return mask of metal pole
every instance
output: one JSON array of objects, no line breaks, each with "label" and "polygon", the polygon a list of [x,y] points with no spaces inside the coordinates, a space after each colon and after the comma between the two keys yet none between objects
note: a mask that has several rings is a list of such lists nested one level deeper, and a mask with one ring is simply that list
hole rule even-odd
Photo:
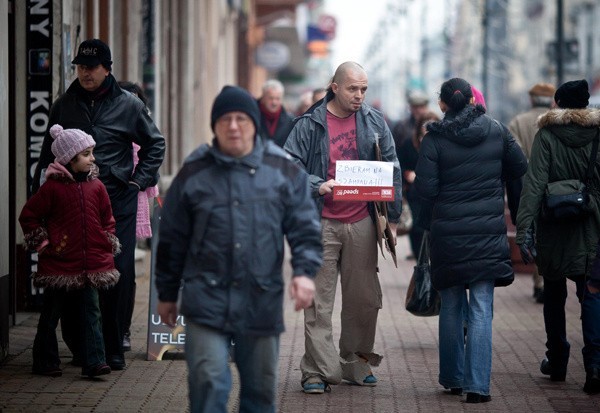
[{"label": "metal pole", "polygon": [[482,62],[482,92],[484,96],[488,96],[488,68],[487,64],[489,60],[489,0],[484,0],[484,8],[482,17],[483,35]]},{"label": "metal pole", "polygon": [[556,33],[556,65],[557,81],[557,85],[561,85],[563,83],[564,69],[564,63],[563,59],[564,55],[564,44],[563,21],[563,0],[557,0],[557,10]]}]

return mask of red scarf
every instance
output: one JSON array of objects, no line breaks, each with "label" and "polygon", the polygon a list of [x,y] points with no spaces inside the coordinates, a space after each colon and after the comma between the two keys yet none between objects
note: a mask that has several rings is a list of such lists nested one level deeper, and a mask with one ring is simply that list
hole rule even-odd
[{"label": "red scarf", "polygon": [[260,110],[263,115],[265,119],[269,137],[272,137],[275,133],[277,126],[278,122],[282,109],[281,107],[274,113],[267,111],[265,107],[261,103]]}]

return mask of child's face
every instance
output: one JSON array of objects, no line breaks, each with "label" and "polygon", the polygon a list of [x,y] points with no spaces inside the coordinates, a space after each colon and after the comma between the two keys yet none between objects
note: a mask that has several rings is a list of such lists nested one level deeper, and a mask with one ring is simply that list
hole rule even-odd
[{"label": "child's face", "polygon": [[93,153],[93,147],[88,147],[83,151],[77,154],[75,158],[72,160],[70,162],[71,169],[76,173],[81,172],[89,172],[93,163],[95,160]]}]

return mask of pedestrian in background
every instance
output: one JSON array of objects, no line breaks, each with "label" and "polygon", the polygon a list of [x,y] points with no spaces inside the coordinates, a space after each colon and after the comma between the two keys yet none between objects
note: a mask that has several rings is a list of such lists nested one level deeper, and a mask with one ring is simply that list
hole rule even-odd
[{"label": "pedestrian in background", "polygon": [[33,373],[48,376],[62,376],[56,331],[60,317],[67,311],[66,304],[71,304],[70,308],[75,310],[78,324],[82,375],[93,377],[111,373],[111,368],[106,364],[99,301],[98,290],[115,285],[119,278],[119,273],[115,268],[113,254],[119,251],[119,242],[115,235],[115,224],[107,190],[98,178],[98,171],[93,153],[95,143],[92,137],[79,129],[63,129],[61,125],[53,125],[50,129],[51,136],[54,140],[50,148],[56,159],[46,169],[46,180],[37,193],[30,198],[23,208],[19,218],[28,248],[38,253],[37,271],[33,275],[34,286],[44,288],[43,304],[33,348]]},{"label": "pedestrian in background", "polygon": [[[473,97],[470,84],[462,78],[452,78],[441,85],[439,105],[444,117],[441,121],[428,124],[427,134],[421,145],[416,170],[415,186],[421,196],[433,204],[430,228],[430,243],[432,280],[434,288],[440,292],[441,304],[439,319],[439,360],[440,366],[439,383],[456,395],[467,392],[466,403],[487,402],[491,400],[489,389],[492,363],[492,323],[494,287],[510,285],[514,278],[504,216],[504,177],[515,180],[526,172],[526,159],[507,129],[486,115],[482,105],[473,105]],[[464,327],[465,313],[466,317],[466,341]]]},{"label": "pedestrian in background", "polygon": [[423,200],[418,194],[414,186],[415,172],[419,154],[419,149],[424,136],[427,132],[426,125],[434,121],[438,121],[440,119],[434,112],[428,111],[418,115],[415,124],[412,139],[404,141],[401,148],[397,148],[398,157],[403,173],[403,190],[406,200],[410,207],[410,211],[413,219],[411,228],[408,233],[412,255],[410,258],[417,257],[419,252],[424,231],[420,217]]},{"label": "pedestrian in background", "polygon": [[412,216],[412,224],[408,232],[412,257],[418,257],[425,229],[422,215],[423,211],[424,201],[419,195],[414,185],[415,176],[415,171],[418,159],[420,146],[424,136],[427,132],[426,125],[434,121],[438,121],[439,117],[434,112],[428,111],[418,116],[416,120],[412,139],[404,141],[401,148],[397,148],[398,159],[403,173],[403,191]]},{"label": "pedestrian in background", "polygon": [[392,129],[392,133],[397,153],[399,157],[399,151],[406,140],[411,141],[414,134],[416,121],[419,117],[428,112],[429,98],[426,93],[420,90],[411,90],[407,96],[407,102],[409,106],[409,116],[397,122]]},{"label": "pedestrian in background", "polygon": [[[527,111],[517,115],[511,120],[508,126],[511,133],[525,154],[529,161],[531,154],[531,150],[534,139],[538,130],[538,126],[537,122],[539,117],[547,112],[554,104],[554,95],[556,88],[552,85],[548,83],[537,83],[529,89],[529,93],[531,108]],[[543,303],[544,299],[544,287],[543,278],[539,273],[538,267],[533,264],[535,268],[533,272],[533,296],[537,303]]]},{"label": "pedestrian in background", "polygon": [[178,316],[177,301],[181,284],[181,313],[186,317],[186,335],[185,352],[188,366],[191,412],[227,412],[227,404],[231,383],[231,375],[228,363],[230,342],[234,340],[233,357],[240,375],[240,412],[275,412],[279,346],[279,336],[284,331],[283,316],[284,282],[282,275],[285,236],[290,246],[293,275],[290,286],[290,294],[298,311],[311,305],[315,289],[313,279],[321,263],[322,251],[318,214],[310,195],[307,175],[291,161],[286,153],[272,142],[261,139],[257,132],[260,122],[260,113],[256,102],[248,92],[239,87],[225,86],[214,101],[211,114],[211,126],[216,136],[211,146],[204,144],[188,157],[169,189],[162,210],[156,266],[156,285],[159,297],[158,312],[164,322],[173,327]]},{"label": "pedestrian in background", "polygon": [[[99,178],[105,186],[109,195],[116,224],[116,234],[122,245],[121,253],[115,257],[115,264],[121,276],[116,286],[101,291],[100,302],[107,362],[113,370],[122,370],[126,366],[123,349],[123,338],[135,281],[136,224],[138,193],[158,183],[158,170],[163,160],[165,149],[164,139],[139,98],[123,91],[111,73],[112,68],[111,51],[105,43],[98,39],[84,40],[78,47],[78,52],[72,64],[76,65],[77,78],[71,84],[65,93],[56,100],[50,110],[49,125],[60,124],[65,128],[80,128],[93,137],[96,143],[94,156],[99,169]],[[77,316],[75,311],[66,311],[61,322],[64,339],[73,354],[73,364],[81,364],[76,331],[76,321],[69,318]],[[52,161],[50,133],[46,133],[34,176],[32,190],[36,192],[46,169]],[[139,161],[134,171],[132,145],[135,141],[141,148],[138,153]]]},{"label": "pedestrian in background", "polygon": [[[136,217],[136,241],[151,239],[152,233],[150,218],[150,203],[152,199],[158,196],[159,192],[158,185],[153,185],[138,193],[138,201]],[[123,352],[131,351],[131,325],[135,302],[136,290],[137,285],[134,278],[133,287],[131,290],[131,295],[126,312],[123,328]],[[149,114],[148,99],[140,85],[136,83],[128,81],[118,81],[119,87],[131,93],[142,101]],[[141,147],[135,143],[132,143],[134,170],[139,162],[139,158],[138,153]]]},{"label": "pedestrian in background", "polygon": [[[304,393],[321,394],[330,389],[329,384],[338,384],[343,379],[357,385],[375,386],[378,381],[371,368],[378,365],[382,357],[373,352],[378,312],[382,304],[382,294],[377,272],[378,253],[373,203],[356,201],[337,202],[333,200],[333,189],[339,184],[335,180],[335,168],[337,160],[376,160],[375,143],[379,142],[383,162],[394,163],[393,181],[396,201],[389,203],[389,217],[394,235],[401,208],[401,173],[394,148],[392,136],[381,112],[364,103],[368,82],[367,74],[361,66],[354,62],[345,62],[337,68],[326,96],[317,107],[297,119],[284,147],[299,165],[309,173],[311,195],[316,201],[321,217],[324,257],[323,264],[316,278],[315,303],[304,311],[305,335],[305,352],[300,365],[302,375],[301,382]],[[342,294],[341,331],[338,353],[333,342],[332,319],[338,275],[341,281]]]},{"label": "pedestrian in background", "polygon": [[568,179],[585,181],[594,143],[598,136],[600,124],[600,111],[587,108],[590,96],[586,79],[563,83],[555,92],[554,99],[558,108],[549,110],[538,119],[538,131],[532,144],[528,169],[524,181],[517,219],[517,242],[525,263],[535,261],[544,279],[544,299],[543,310],[547,341],[546,359],[542,360],[540,371],[554,381],[565,381],[570,353],[570,346],[566,333],[565,306],[567,295],[567,278],[576,283],[576,294],[581,305],[582,334],[584,339],[583,360],[586,372],[585,392],[592,394],[600,393],[600,292],[600,273],[590,271],[600,233],[600,176],[596,162],[591,181],[587,182],[590,213],[578,219],[568,220],[544,219],[541,215],[542,205],[547,184]]},{"label": "pedestrian in background", "polygon": [[271,79],[265,82],[262,88],[262,95],[258,100],[260,112],[260,124],[258,132],[263,139],[268,139],[274,141],[278,146],[283,147],[290,131],[292,127],[293,115],[287,112],[283,104],[284,94],[285,90],[283,85],[279,80]]}]

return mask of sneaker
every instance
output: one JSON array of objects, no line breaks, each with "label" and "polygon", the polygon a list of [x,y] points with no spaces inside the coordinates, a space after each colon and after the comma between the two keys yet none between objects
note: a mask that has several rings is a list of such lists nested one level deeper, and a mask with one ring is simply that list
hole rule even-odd
[{"label": "sneaker", "polygon": [[128,333],[126,333],[123,338],[123,341],[122,346],[123,352],[131,351],[131,345],[130,334]]},{"label": "sneaker", "polygon": [[312,377],[307,379],[303,385],[303,392],[307,394],[322,394],[326,391],[330,391],[329,385],[327,384],[318,377]]},{"label": "sneaker", "polygon": [[366,376],[364,380],[363,381],[363,385],[366,386],[370,386],[372,387],[377,385],[378,381],[378,380],[374,375],[370,374],[371,375]]},{"label": "sneaker", "polygon": [[90,378],[102,375],[110,374],[111,372],[111,368],[105,363],[101,363],[99,364],[91,367],[85,368],[82,369],[82,375],[90,377]]}]

